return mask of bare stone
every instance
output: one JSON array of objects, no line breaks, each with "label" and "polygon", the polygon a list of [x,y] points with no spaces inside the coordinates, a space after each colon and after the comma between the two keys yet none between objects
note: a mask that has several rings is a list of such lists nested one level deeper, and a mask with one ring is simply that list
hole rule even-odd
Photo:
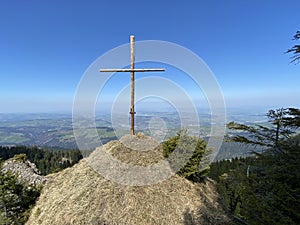
[{"label": "bare stone", "polygon": [[46,178],[43,176],[39,174],[41,174],[39,170],[37,169],[36,165],[28,160],[24,161],[26,162],[21,162],[15,159],[10,159],[6,161],[5,161],[2,167],[2,172],[4,172],[5,173],[9,171],[13,173],[12,174],[16,175],[19,182],[27,184],[36,186],[44,184],[46,182]]}]

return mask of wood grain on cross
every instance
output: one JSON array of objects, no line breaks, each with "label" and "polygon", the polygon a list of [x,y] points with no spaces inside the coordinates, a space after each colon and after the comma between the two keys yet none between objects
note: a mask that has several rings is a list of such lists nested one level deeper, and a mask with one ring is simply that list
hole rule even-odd
[{"label": "wood grain on cross", "polygon": [[130,50],[131,58],[130,56],[131,61],[130,65],[130,69],[100,69],[100,72],[130,72],[131,76],[131,105],[130,109],[131,119],[131,134],[134,135],[135,133],[134,127],[135,125],[135,121],[134,117],[135,113],[134,106],[135,84],[135,72],[153,72],[164,71],[166,70],[161,68],[137,69],[135,68],[135,64],[134,45],[134,37],[132,34],[130,37]]}]

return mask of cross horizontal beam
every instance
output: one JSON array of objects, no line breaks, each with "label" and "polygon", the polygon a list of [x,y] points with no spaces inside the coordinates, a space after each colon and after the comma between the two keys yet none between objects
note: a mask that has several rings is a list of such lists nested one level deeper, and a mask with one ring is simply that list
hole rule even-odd
[{"label": "cross horizontal beam", "polygon": [[161,68],[145,69],[132,69],[128,68],[130,69],[101,69],[98,71],[103,72],[155,72],[164,71],[166,70]]}]

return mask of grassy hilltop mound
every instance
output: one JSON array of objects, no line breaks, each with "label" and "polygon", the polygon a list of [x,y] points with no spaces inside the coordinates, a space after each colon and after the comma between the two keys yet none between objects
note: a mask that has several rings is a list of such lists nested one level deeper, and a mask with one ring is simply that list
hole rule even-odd
[{"label": "grassy hilltop mound", "polygon": [[[150,185],[138,186],[122,185],[107,179],[102,176],[94,169],[98,159],[104,151],[115,158],[127,164],[135,166],[146,166],[163,160],[162,151],[162,146],[149,137],[141,136],[132,136],[128,135],[117,141],[113,141],[97,149],[87,158],[82,160],[73,167],[48,176],[48,180],[36,205],[33,209],[27,224],[100,224],[104,225],[117,224],[132,225],[137,224],[142,225],[161,224],[231,224],[230,220],[218,202],[218,196],[212,181],[207,181],[201,184],[195,184],[175,174],[169,179]],[[152,149],[146,148],[144,144],[154,146]],[[128,146],[132,144],[135,146],[132,150]],[[103,166],[99,165],[101,170]]]}]

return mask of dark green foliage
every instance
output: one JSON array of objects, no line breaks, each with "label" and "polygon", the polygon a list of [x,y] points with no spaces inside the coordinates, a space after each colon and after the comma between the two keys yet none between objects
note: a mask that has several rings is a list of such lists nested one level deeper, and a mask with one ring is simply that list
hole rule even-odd
[{"label": "dark green foliage", "polygon": [[281,151],[280,146],[282,146],[285,140],[292,135],[299,124],[300,116],[300,110],[292,108],[279,108],[281,109],[271,110],[266,114],[269,120],[269,126],[265,126],[259,125],[250,126],[233,122],[230,122],[227,126],[230,130],[244,132],[240,134],[231,136],[228,139],[231,141],[249,144],[265,146],[274,149],[272,150]]},{"label": "dark green foliage", "polygon": [[4,173],[0,170],[0,224],[23,224],[26,222],[31,208],[40,194],[40,188],[25,185],[18,182],[15,176],[8,172]]},{"label": "dark green foliage", "polygon": [[[286,53],[290,53],[294,54],[291,58],[291,63],[295,63],[299,62],[300,58],[300,45],[294,45],[294,46],[286,51]],[[293,38],[293,40],[297,40],[300,39],[300,31],[297,31]]]},{"label": "dark green foliage", "polygon": [[210,169],[209,176],[217,181],[217,188],[227,209],[236,216],[245,220],[250,224],[268,224],[272,225],[291,224],[299,224],[300,218],[300,154],[299,135],[291,136],[295,129],[299,127],[299,109],[282,109],[278,110],[270,110],[267,115],[270,119],[270,127],[255,126],[255,128],[248,126],[239,126],[242,130],[250,133],[250,135],[246,133],[240,136],[246,139],[234,139],[239,136],[232,137],[233,140],[240,140],[245,143],[257,144],[253,142],[256,142],[269,147],[264,153],[257,154],[252,157],[220,161],[212,164]]},{"label": "dark green foliage", "polygon": [[32,162],[35,163],[42,175],[46,175],[50,173],[59,171],[63,169],[71,166],[77,163],[81,159],[83,158],[81,153],[79,150],[57,151],[51,151],[46,149],[44,150],[39,148],[35,146],[31,147],[21,146],[10,147],[0,146],[0,156],[4,161],[17,155],[18,159],[19,160],[23,161],[27,159]]},{"label": "dark green foliage", "polygon": [[276,154],[264,153],[257,157],[249,157],[245,159],[237,159],[230,161],[230,160],[213,163],[210,170],[209,176],[217,181],[217,187],[220,194],[225,205],[231,213],[245,220],[250,224],[268,224],[272,225],[291,224],[297,224],[300,220],[300,215],[299,211],[300,207],[300,155],[299,156],[300,148],[293,146],[290,149],[288,154],[280,153]]},{"label": "dark green foliage", "polygon": [[203,159],[207,155],[206,144],[204,140],[192,136],[188,136],[185,130],[181,130],[176,136],[172,137],[168,140],[163,143],[163,151],[164,157],[168,158],[171,166],[178,174],[192,181],[197,182],[202,181],[203,177],[207,172],[208,168]]},{"label": "dark green foliage", "polygon": [[35,163],[42,175],[46,175],[50,173],[56,172],[71,166],[77,163],[82,157],[80,150],[58,151],[52,151],[45,149],[41,149],[35,146],[33,147],[20,146],[12,147],[8,147],[0,146],[0,158],[6,160],[15,156],[18,155],[18,160],[23,160],[27,158],[31,162]]},{"label": "dark green foliage", "polygon": [[284,122],[286,126],[293,127],[300,127],[300,110],[295,108],[287,108],[289,117],[286,117]]},{"label": "dark green foliage", "polygon": [[[40,188],[25,185],[18,182],[15,176],[10,173],[4,173],[0,171],[0,224],[24,224],[27,220],[30,210],[34,204],[40,193]],[[79,150],[61,151],[56,151],[44,150],[37,147],[15,146],[17,147],[6,147],[2,146],[0,149],[0,158],[6,160],[13,157],[15,159],[21,162],[25,162],[27,159],[35,163],[43,175],[59,171],[76,163],[82,158],[81,152]]]}]

